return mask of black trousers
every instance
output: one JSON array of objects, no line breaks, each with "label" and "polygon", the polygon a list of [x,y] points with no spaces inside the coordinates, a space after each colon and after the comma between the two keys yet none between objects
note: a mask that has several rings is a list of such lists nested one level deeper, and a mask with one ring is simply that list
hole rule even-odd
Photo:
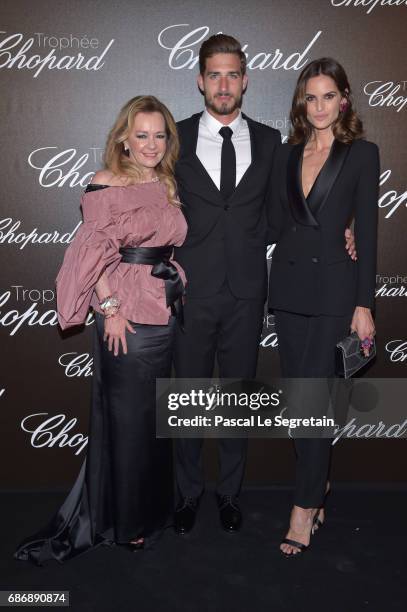
[{"label": "black trousers", "polygon": [[[256,373],[258,353],[264,310],[264,301],[256,299],[251,300],[236,298],[231,292],[227,281],[216,295],[206,298],[187,298],[184,309],[185,323],[185,332],[176,329],[174,360],[176,375],[181,378],[210,378],[213,374],[214,364],[216,355],[220,378],[254,378]],[[197,497],[204,491],[204,478],[202,460],[203,439],[177,439],[176,444],[175,461],[176,479],[179,492],[182,497],[190,496]],[[219,473],[216,492],[220,495],[239,495],[245,467],[247,450],[247,438],[237,439],[218,439]]]},{"label": "black trousers", "polygon": [[[349,333],[352,315],[338,316],[311,316],[276,310],[275,318],[282,375],[288,378],[331,378],[335,376],[335,344]],[[323,438],[308,439],[304,438],[296,438],[295,443],[297,458],[294,504],[304,508],[315,508],[320,506],[323,502],[329,471],[331,452],[331,439]]]}]

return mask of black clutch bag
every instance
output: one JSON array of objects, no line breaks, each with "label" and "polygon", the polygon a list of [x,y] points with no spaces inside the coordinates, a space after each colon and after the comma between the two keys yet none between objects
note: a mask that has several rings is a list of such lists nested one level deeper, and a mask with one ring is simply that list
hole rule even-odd
[{"label": "black clutch bag", "polygon": [[335,358],[336,364],[336,376],[348,379],[373,359],[376,355],[376,346],[374,338],[367,358],[361,350],[361,342],[356,332],[353,332],[348,336],[336,344],[336,350]]}]

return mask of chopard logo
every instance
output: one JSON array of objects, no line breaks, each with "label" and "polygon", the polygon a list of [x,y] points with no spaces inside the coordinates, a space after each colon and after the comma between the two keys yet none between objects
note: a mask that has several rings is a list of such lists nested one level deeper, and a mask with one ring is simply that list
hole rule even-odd
[{"label": "chopard logo", "polygon": [[391,362],[405,362],[407,359],[407,341],[402,340],[398,339],[394,340],[388,342],[385,346],[387,352],[389,353],[390,357],[389,357]]},{"label": "chopard logo", "polygon": [[14,285],[10,287],[14,291],[14,295],[15,301],[29,301],[44,304],[55,301],[56,298],[55,291],[51,289],[46,289],[26,288],[22,285]]},{"label": "chopard logo", "polygon": [[28,415],[21,422],[21,429],[31,435],[30,440],[32,447],[37,448],[52,447],[57,446],[60,448],[67,446],[71,448],[76,448],[74,455],[79,455],[86,446],[89,438],[81,433],[74,434],[70,433],[68,434],[77,423],[77,418],[73,418],[65,423],[67,418],[65,414],[58,414],[41,421],[37,417],[47,417],[48,413],[42,412]]},{"label": "chopard logo", "polygon": [[335,437],[332,442],[332,446],[336,444],[341,438],[352,439],[383,438],[387,439],[392,438],[406,438],[407,428],[407,419],[399,423],[387,423],[380,420],[379,422],[371,423],[358,422],[357,418],[352,418],[345,426],[341,427],[337,426],[335,430]]},{"label": "chopard logo", "polygon": [[[41,312],[38,308],[38,301],[33,301],[29,307],[24,310],[18,308],[7,310],[3,310],[3,306],[7,304],[11,296],[11,291],[5,291],[0,297],[0,326],[10,328],[9,335],[14,336],[20,330],[23,325],[32,326],[57,326],[57,313],[55,309],[51,309]],[[86,321],[86,325],[92,324],[94,320],[93,315],[89,313]],[[49,301],[42,293],[42,299],[43,303]],[[27,298],[31,301],[29,297]]]},{"label": "chopard logo", "polygon": [[[164,49],[169,51],[168,63],[170,68],[176,70],[195,68],[199,60],[198,56],[200,43],[208,36],[210,29],[207,25],[192,29],[189,24],[175,24],[166,27],[159,32],[157,39],[159,45]],[[247,58],[247,68],[251,70],[257,69],[262,70],[269,68],[276,70],[282,69],[287,70],[300,70],[309,60],[308,54],[322,33],[319,29],[303,50],[293,52],[288,55],[279,48],[264,52],[258,52],[252,55],[247,52],[248,42],[241,47]]]},{"label": "chopard logo", "polygon": [[[389,190],[382,195],[379,199],[378,204],[379,208],[384,208],[389,209],[385,216],[385,220],[386,219],[390,218],[401,205],[407,206],[407,190],[399,194],[396,190]],[[384,185],[388,180],[393,172],[389,169],[381,173],[380,180],[380,186]]]},{"label": "chopard logo", "polygon": [[9,217],[0,220],[0,244],[14,244],[19,245],[19,249],[22,250],[29,244],[39,245],[46,244],[70,244],[74,237],[82,222],[78,223],[71,232],[61,233],[55,230],[53,231],[40,233],[36,227],[28,233],[19,231],[22,221]]},{"label": "chopard logo", "polygon": [[[93,55],[87,58],[81,52],[61,55],[56,55],[56,48],[60,51],[64,49],[98,49],[100,42],[95,38],[89,39],[85,36],[80,38],[71,35],[64,37],[47,36],[42,33],[36,33],[26,39],[22,33],[13,33],[0,40],[0,68],[15,69],[19,70],[24,69],[33,71],[33,78],[37,78],[44,69],[70,70],[74,69],[90,71],[98,71],[104,66],[107,53],[115,41],[112,38],[99,55]],[[44,49],[44,53],[32,53],[31,49],[35,43],[40,50]],[[4,30],[0,34],[8,34]]]},{"label": "chopard logo", "polygon": [[92,376],[93,358],[87,353],[79,354],[76,352],[71,352],[60,355],[58,362],[64,369],[65,375],[68,377],[87,377]]},{"label": "chopard logo", "polygon": [[[394,276],[388,276],[376,275],[376,297],[407,297],[407,276],[398,275]],[[382,285],[379,288],[378,285]]]},{"label": "chopard logo", "polygon": [[407,81],[403,81],[398,83],[391,81],[383,82],[385,81],[376,80],[367,83],[364,87],[364,92],[368,99],[369,106],[374,107],[390,107],[397,110],[395,112],[399,112],[407,105],[407,96],[403,95],[400,95],[400,92],[405,92],[407,88]]},{"label": "chopard logo", "polygon": [[396,6],[407,5],[407,0],[331,0],[332,6],[337,7],[356,7],[361,6],[367,8],[366,13],[368,14],[372,12],[377,6],[381,7],[390,6]]},{"label": "chopard logo", "polygon": [[71,188],[79,185],[82,189],[88,184],[95,173],[94,171],[84,172],[83,168],[88,162],[90,158],[96,164],[100,159],[101,149],[97,147],[90,148],[91,153],[84,153],[80,156],[76,148],[70,148],[59,151],[57,146],[48,146],[36,149],[29,154],[28,159],[28,164],[36,170],[39,170],[38,177],[39,184],[45,188],[56,187],[60,188],[66,185]]},{"label": "chopard logo", "polygon": [[268,347],[274,348],[278,347],[278,341],[277,334],[275,328],[274,316],[269,314],[264,317],[263,324],[263,329],[266,328],[266,331],[260,342],[260,346],[264,348],[270,348]]}]

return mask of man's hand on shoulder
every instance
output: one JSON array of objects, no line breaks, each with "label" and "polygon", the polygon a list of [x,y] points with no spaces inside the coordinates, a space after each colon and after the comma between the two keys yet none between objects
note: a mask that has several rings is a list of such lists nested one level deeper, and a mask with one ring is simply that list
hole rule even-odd
[{"label": "man's hand on shoulder", "polygon": [[348,253],[352,260],[356,261],[357,259],[357,254],[355,241],[354,236],[351,229],[348,227],[345,231],[346,249]]}]

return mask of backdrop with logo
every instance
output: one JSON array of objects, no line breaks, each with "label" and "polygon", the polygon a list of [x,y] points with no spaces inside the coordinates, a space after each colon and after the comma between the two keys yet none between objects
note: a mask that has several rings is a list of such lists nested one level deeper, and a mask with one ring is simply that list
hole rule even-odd
[{"label": "backdrop with logo", "polygon": [[[402,46],[407,20],[407,0],[396,0],[235,0],[198,2],[178,0],[145,3],[140,0],[95,1],[3,0],[0,26],[1,202],[0,225],[1,273],[0,302],[1,359],[0,400],[1,430],[1,459],[0,488],[68,487],[85,456],[92,367],[91,345],[92,323],[62,335],[57,325],[54,283],[66,247],[73,239],[81,221],[79,195],[100,165],[106,136],[120,107],[133,95],[152,93],[168,105],[177,120],[203,109],[203,101],[196,84],[198,52],[202,40],[217,32],[231,33],[240,40],[248,59],[249,85],[242,104],[247,115],[280,130],[285,140],[288,133],[291,96],[300,70],[313,58],[329,55],[339,60],[348,72],[357,109],[363,119],[368,138],[380,145],[381,161],[380,217],[376,320],[379,356],[367,375],[377,377],[404,377],[407,369],[407,252],[405,234],[407,195],[405,182],[407,123],[407,77]],[[346,440],[335,445],[334,476],[339,479],[379,481],[403,480],[402,459],[405,440]],[[292,475],[294,456],[288,440],[251,440],[246,481],[265,484],[283,481]],[[259,377],[278,374],[277,340],[272,316],[265,316],[260,350]],[[214,475],[216,457],[213,442],[207,446],[207,464],[210,478]]]}]

